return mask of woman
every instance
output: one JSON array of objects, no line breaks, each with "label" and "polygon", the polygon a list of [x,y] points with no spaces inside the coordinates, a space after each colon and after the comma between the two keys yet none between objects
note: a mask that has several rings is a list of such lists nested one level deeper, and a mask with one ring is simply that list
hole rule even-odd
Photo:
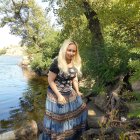
[{"label": "woman", "polygon": [[53,63],[51,65],[49,71],[48,78],[49,88],[48,86],[46,105],[46,110],[44,119],[44,123],[43,140],[77,140],[81,135],[81,134],[86,128],[87,111],[86,104],[82,102],[81,98],[82,94],[79,90],[78,83],[78,75],[81,75],[81,60],[78,49],[78,46],[76,42],[69,40],[65,40],[59,52],[58,58],[55,58]]}]

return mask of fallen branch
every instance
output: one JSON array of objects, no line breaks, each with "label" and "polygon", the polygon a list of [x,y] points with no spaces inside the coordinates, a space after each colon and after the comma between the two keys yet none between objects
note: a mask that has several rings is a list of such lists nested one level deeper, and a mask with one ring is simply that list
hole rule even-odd
[{"label": "fallen branch", "polygon": [[90,129],[84,132],[82,136],[82,138],[89,139],[87,138],[94,135],[98,135],[98,136],[102,134],[103,135],[109,135],[113,133],[114,132],[114,128],[112,127],[108,128],[104,128],[98,129]]},{"label": "fallen branch", "polygon": [[140,134],[140,130],[137,131],[127,132],[124,134],[125,136],[135,134]]},{"label": "fallen branch", "polygon": [[140,138],[140,130],[136,130],[138,131],[133,131],[129,132],[131,131],[124,133],[124,138],[128,137],[127,138],[129,137],[131,139],[135,139],[139,140]]}]

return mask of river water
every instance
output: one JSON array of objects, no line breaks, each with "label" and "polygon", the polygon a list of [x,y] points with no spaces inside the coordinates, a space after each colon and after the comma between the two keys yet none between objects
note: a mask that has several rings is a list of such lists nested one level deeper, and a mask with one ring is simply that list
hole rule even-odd
[{"label": "river water", "polygon": [[46,95],[47,82],[46,77],[39,77],[30,73],[27,69],[24,69],[19,66],[20,61],[21,62],[22,58],[19,56],[0,56],[0,133],[21,125],[25,121],[33,119],[33,120],[40,121],[42,120],[44,112],[45,101]]}]

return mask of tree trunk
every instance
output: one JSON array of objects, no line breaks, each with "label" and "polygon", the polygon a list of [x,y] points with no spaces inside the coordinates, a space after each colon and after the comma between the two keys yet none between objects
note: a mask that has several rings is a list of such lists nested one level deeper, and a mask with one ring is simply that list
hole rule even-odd
[{"label": "tree trunk", "polygon": [[[88,27],[92,35],[92,39],[93,51],[94,55],[93,53],[93,62],[94,60],[96,64],[96,68],[99,69],[100,69],[102,64],[103,64],[105,60],[104,45],[104,41],[103,36],[101,30],[100,24],[97,13],[93,10],[87,1],[83,1],[83,6],[85,11],[85,15],[88,21]],[[101,80],[99,75],[97,75],[97,77],[96,82],[100,82],[100,80]]]}]

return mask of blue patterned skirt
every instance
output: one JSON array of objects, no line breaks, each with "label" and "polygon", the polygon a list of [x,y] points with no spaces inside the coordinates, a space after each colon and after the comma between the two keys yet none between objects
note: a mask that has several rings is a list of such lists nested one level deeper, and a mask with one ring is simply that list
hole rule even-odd
[{"label": "blue patterned skirt", "polygon": [[77,96],[74,90],[70,93],[62,94],[65,98],[67,102],[66,104],[62,105],[57,103],[57,97],[53,92],[52,90],[48,88],[47,94],[46,105],[46,110],[44,118],[43,127],[43,135],[42,140],[76,140],[81,136],[82,132],[84,132],[86,128],[87,113],[87,109],[86,104],[82,101],[81,96]]}]

